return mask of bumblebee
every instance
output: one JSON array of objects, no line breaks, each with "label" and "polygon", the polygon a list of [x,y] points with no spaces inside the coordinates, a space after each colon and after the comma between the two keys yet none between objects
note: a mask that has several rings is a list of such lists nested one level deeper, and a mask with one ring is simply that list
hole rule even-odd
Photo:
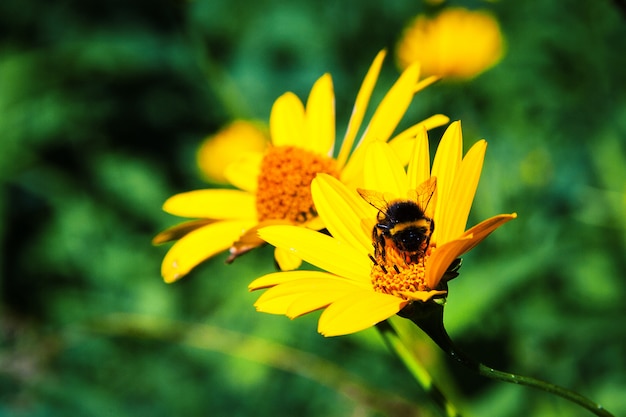
[{"label": "bumblebee", "polygon": [[387,251],[391,248],[395,249],[404,259],[406,263],[415,263],[422,259],[429,245],[431,237],[435,227],[433,219],[426,216],[426,209],[436,191],[436,179],[432,178],[420,186],[416,191],[415,199],[399,200],[387,202],[381,192],[358,189],[359,194],[371,205],[378,210],[377,221],[371,232],[375,250],[374,256],[375,264],[379,260],[386,261]]}]

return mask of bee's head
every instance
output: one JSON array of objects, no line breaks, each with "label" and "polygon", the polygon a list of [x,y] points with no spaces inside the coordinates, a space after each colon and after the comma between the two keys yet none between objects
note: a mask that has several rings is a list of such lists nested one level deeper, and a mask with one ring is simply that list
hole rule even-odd
[{"label": "bee's head", "polygon": [[425,242],[428,242],[429,238],[429,230],[424,227],[415,227],[408,227],[401,230],[392,230],[391,233],[392,240],[399,250],[413,253],[423,249]]}]

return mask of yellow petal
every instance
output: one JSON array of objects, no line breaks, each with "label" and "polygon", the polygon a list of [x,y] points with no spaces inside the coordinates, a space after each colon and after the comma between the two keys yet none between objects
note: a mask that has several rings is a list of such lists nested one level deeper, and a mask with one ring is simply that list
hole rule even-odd
[{"label": "yellow petal", "polygon": [[426,128],[422,127],[416,137],[415,140],[413,152],[411,153],[412,157],[409,163],[407,174],[409,184],[408,186],[410,190],[418,189],[416,188],[430,177],[430,162],[428,138]]},{"label": "yellow petal", "polygon": [[302,226],[313,230],[321,230],[325,228],[324,222],[323,221],[319,216],[315,216],[303,223]]},{"label": "yellow petal", "polygon": [[445,272],[452,262],[464,252],[464,248],[471,244],[472,236],[464,236],[437,247],[435,251],[426,262],[426,285],[430,288],[436,288]]},{"label": "yellow petal", "polygon": [[309,263],[334,274],[359,281],[368,281],[371,267],[369,258],[363,253],[339,240],[315,231],[295,226],[279,226],[266,227],[259,230],[261,238],[273,245],[287,250]]},{"label": "yellow petal", "polygon": [[303,104],[297,96],[291,92],[287,92],[278,98],[275,102],[272,108],[270,118],[270,125],[271,139],[274,146],[294,146],[302,148],[305,142],[305,112]]},{"label": "yellow petal", "polygon": [[343,183],[347,185],[355,188],[364,186],[363,176],[365,156],[364,147],[361,146],[356,148],[350,156],[349,160],[341,172],[340,178]]},{"label": "yellow petal", "polygon": [[288,251],[282,248],[275,248],[274,255],[276,261],[279,267],[283,271],[290,271],[299,268],[302,262],[301,258],[294,255]]},{"label": "yellow petal", "polygon": [[442,79],[438,76],[430,76],[420,81],[415,85],[414,90],[414,94],[415,94],[436,82]]},{"label": "yellow petal", "polygon": [[397,197],[405,196],[408,189],[408,180],[402,164],[395,153],[387,143],[376,141],[366,146],[365,153],[365,163],[364,178],[365,188],[385,193],[390,193]]},{"label": "yellow petal", "polygon": [[459,121],[455,121],[447,128],[439,144],[433,161],[432,176],[436,176],[438,179],[440,198],[446,199],[452,184],[452,182],[462,159],[462,136],[461,125]]},{"label": "yellow petal", "polygon": [[258,235],[258,230],[263,227],[276,224],[291,224],[288,220],[276,219],[274,220],[267,220],[260,222],[249,228],[233,243],[229,249],[230,254],[225,263],[233,263],[237,258],[266,243]]},{"label": "yellow petal", "polygon": [[311,184],[312,197],[316,208],[326,227],[333,237],[342,241],[366,254],[372,251],[372,242],[370,234],[363,231],[361,227],[362,219],[375,216],[375,212],[356,192],[349,189],[334,177],[326,174],[318,174]]},{"label": "yellow petal", "polygon": [[331,302],[351,293],[363,291],[365,285],[359,285],[353,282],[329,274],[323,277],[305,278],[289,281],[271,288],[261,295],[255,304],[258,311],[276,314],[284,314],[291,318],[305,314],[326,306]]},{"label": "yellow petal", "polygon": [[162,265],[161,272],[165,282],[171,283],[179,279],[185,275],[193,268],[205,260],[227,249],[242,234],[256,223],[256,221],[223,221],[210,224],[187,234],[173,245],[164,258]]},{"label": "yellow petal", "polygon": [[413,64],[404,71],[385,96],[376,110],[367,129],[362,140],[364,144],[374,140],[387,141],[395,129],[408,108],[414,96],[413,88],[419,77],[419,64]]},{"label": "yellow petal", "polygon": [[[415,140],[424,130],[424,129],[429,130],[435,127],[441,126],[449,122],[449,118],[443,115],[435,115],[406,129],[397,135],[388,142],[401,160],[403,166],[407,165],[412,154]],[[428,169],[430,169],[430,161],[428,161]]]},{"label": "yellow petal", "polygon": [[502,214],[488,219],[473,227],[457,238],[437,247],[432,256],[428,259],[426,267],[426,279],[427,285],[431,288],[435,288],[443,275],[451,263],[457,258],[473,248],[499,227],[509,221],[517,217],[516,213],[511,214]]},{"label": "yellow petal", "polygon": [[156,245],[179,239],[181,238],[190,232],[199,228],[215,222],[217,220],[203,219],[197,220],[189,221],[176,225],[165,230],[156,235],[152,240],[152,244]]},{"label": "yellow petal", "polygon": [[359,90],[345,136],[337,159],[339,166],[344,166],[352,150],[353,145],[368,106],[369,101],[379,75],[383,60],[387,52],[383,50],[378,53],[368,71]]},{"label": "yellow petal", "polygon": [[236,120],[223,127],[216,133],[206,138],[198,149],[196,155],[197,163],[203,177],[210,182],[216,182],[225,183],[227,179],[224,174],[225,169],[229,164],[238,160],[245,152],[254,152],[263,153],[269,143],[269,134],[266,126],[262,123],[250,120]]},{"label": "yellow petal", "polygon": [[[400,133],[395,137],[389,141],[390,144],[398,156],[410,155],[412,148],[413,137],[424,127],[428,130],[448,123],[449,117],[442,115],[434,115]],[[363,181],[362,176],[364,160],[364,146],[360,146],[355,149],[341,174],[341,179],[344,184],[356,187],[363,187]],[[404,160],[400,159],[404,167],[408,163],[408,159]]]},{"label": "yellow petal", "polygon": [[324,311],[319,320],[318,327],[318,331],[325,336],[335,336],[348,334],[369,328],[399,312],[407,303],[407,301],[390,295],[375,292],[371,290],[364,290],[352,293],[341,298],[329,305]]},{"label": "yellow petal", "polygon": [[464,232],[469,214],[471,208],[482,170],[487,143],[483,140],[475,143],[464,157],[455,177],[448,195],[444,205],[442,209],[441,217],[442,221],[437,240],[438,244],[443,244]]},{"label": "yellow petal", "polygon": [[320,290],[312,291],[294,299],[287,309],[285,313],[289,318],[293,319],[303,315],[326,307],[333,302],[340,298],[353,293],[354,289],[347,289],[343,290],[337,289],[330,291],[323,289],[318,289]]},{"label": "yellow petal", "polygon": [[223,172],[224,176],[229,183],[240,189],[253,193],[257,192],[258,178],[260,174],[261,163],[265,154],[258,152],[251,152],[245,154],[238,160],[228,165]]},{"label": "yellow petal", "polygon": [[396,136],[390,141],[388,143],[398,158],[399,161],[402,166],[407,166],[408,163],[412,154],[413,149],[415,145],[415,135],[410,136],[404,133],[408,132],[405,131],[400,134]]},{"label": "yellow petal", "polygon": [[429,291],[414,291],[416,292],[401,291],[400,293],[405,296],[411,299],[411,300],[425,302],[429,300],[436,295],[440,295],[448,293],[447,291],[439,290],[431,290]]},{"label": "yellow petal", "polygon": [[296,271],[274,272],[255,279],[248,287],[250,291],[262,289],[270,287],[287,282],[308,278],[315,278],[322,279],[328,276],[337,277],[326,272],[302,270]]},{"label": "yellow petal", "polygon": [[472,236],[471,245],[465,246],[463,253],[465,253],[472,249],[494,231],[507,222],[516,218],[518,214],[513,213],[511,214],[502,214],[489,218],[467,230],[463,235],[467,235]]},{"label": "yellow petal", "polygon": [[450,119],[446,116],[441,114],[436,114],[422,121],[411,126],[400,133],[390,140],[389,143],[392,144],[397,140],[404,140],[413,138],[420,134],[424,129],[428,131],[434,128],[442,126],[448,123]]},{"label": "yellow petal", "polygon": [[335,140],[335,99],[333,90],[332,77],[328,74],[324,74],[314,85],[308,99],[306,109],[306,125],[308,136],[306,143],[303,144],[304,148],[321,155],[332,157]]},{"label": "yellow petal", "polygon": [[[457,171],[462,159],[462,136],[460,122],[457,121],[452,123],[447,129],[440,142],[434,158],[431,175],[437,178],[437,189],[440,208],[445,206]],[[435,214],[435,228],[432,239],[437,242],[440,227],[446,219],[442,215],[442,210],[437,210]]]},{"label": "yellow petal", "polygon": [[183,217],[196,218],[221,219],[256,219],[257,215],[254,195],[245,191],[225,189],[203,189],[177,194],[169,198],[163,205],[163,210],[171,214]]},{"label": "yellow petal", "polygon": [[262,294],[254,305],[257,311],[270,314],[285,315],[288,308],[293,302],[301,296],[300,294],[287,294],[280,297],[276,297],[268,298],[268,292],[270,296],[272,295],[271,291],[275,288],[280,288],[278,287],[274,287]]},{"label": "yellow petal", "polygon": [[446,124],[450,121],[449,117],[442,114],[436,114],[427,118],[415,125],[416,126],[424,126],[428,131],[434,128],[440,127]]}]

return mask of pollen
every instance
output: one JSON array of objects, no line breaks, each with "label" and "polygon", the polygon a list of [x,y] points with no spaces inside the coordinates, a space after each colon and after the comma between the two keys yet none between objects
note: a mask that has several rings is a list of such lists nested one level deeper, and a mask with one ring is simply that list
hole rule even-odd
[{"label": "pollen", "polygon": [[408,262],[407,257],[393,247],[388,249],[384,258],[380,256],[373,258],[374,264],[371,271],[371,278],[373,287],[375,291],[399,297],[399,298],[408,299],[403,293],[421,291],[429,291],[434,289],[428,287],[425,283],[425,263],[430,256],[434,245],[431,244],[423,256],[416,262]]},{"label": "pollen", "polygon": [[325,173],[339,178],[339,170],[334,159],[317,154],[307,150],[291,146],[271,147],[262,161],[260,174],[258,178],[257,197],[256,205],[259,221],[281,219],[287,220],[297,223],[303,223],[318,215],[313,203],[310,186],[317,173]]}]

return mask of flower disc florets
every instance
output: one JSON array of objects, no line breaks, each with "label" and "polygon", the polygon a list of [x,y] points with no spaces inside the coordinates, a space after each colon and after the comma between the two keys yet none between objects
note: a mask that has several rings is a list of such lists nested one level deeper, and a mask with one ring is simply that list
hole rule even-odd
[{"label": "flower disc florets", "polygon": [[405,294],[420,291],[429,291],[434,289],[427,286],[425,278],[426,270],[425,265],[434,248],[434,244],[431,244],[420,259],[416,262],[407,262],[406,256],[395,248],[389,248],[386,252],[385,257],[377,256],[371,271],[371,278],[373,287],[375,291],[395,296],[406,299],[411,299]]},{"label": "flower disc florets", "polygon": [[339,177],[339,170],[334,159],[303,149],[292,146],[280,146],[269,149],[262,162],[258,183],[256,205],[259,221],[278,219],[290,220],[295,223],[303,223],[318,215],[313,203],[310,189],[311,182],[318,173],[326,173],[335,177]]}]

